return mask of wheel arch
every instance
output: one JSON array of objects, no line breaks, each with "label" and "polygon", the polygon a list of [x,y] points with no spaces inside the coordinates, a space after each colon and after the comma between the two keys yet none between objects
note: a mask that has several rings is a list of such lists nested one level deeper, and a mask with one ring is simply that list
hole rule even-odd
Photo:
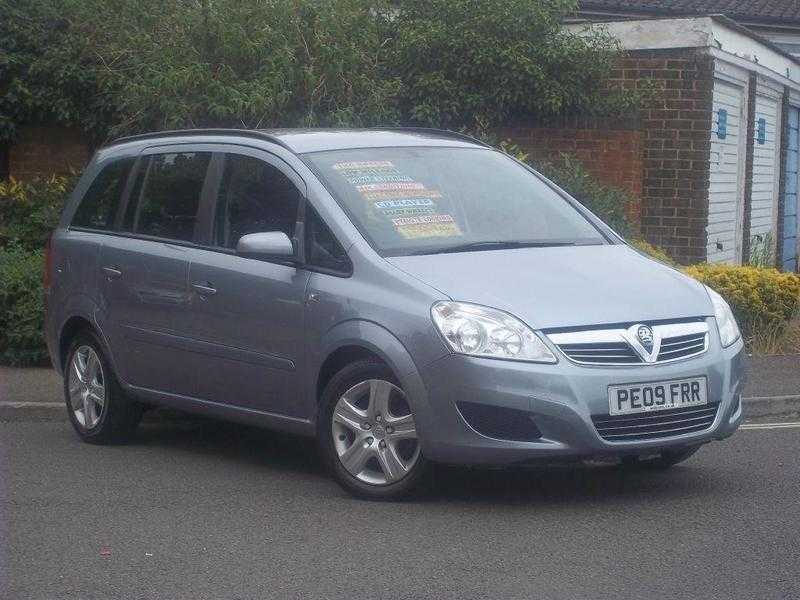
[{"label": "wheel arch", "polygon": [[313,401],[313,415],[316,422],[321,396],[326,384],[336,372],[351,362],[365,358],[372,357],[387,365],[392,371],[405,391],[416,417],[428,414],[429,408],[427,393],[418,370],[410,354],[400,340],[384,327],[371,321],[352,320],[339,324],[328,332],[321,343],[320,359],[309,381],[309,402]]},{"label": "wheel arch", "polygon": [[57,355],[57,362],[54,366],[63,374],[70,344],[77,333],[83,330],[87,330],[94,334],[101,344],[106,357],[119,380],[119,373],[111,347],[103,329],[88,310],[71,310],[58,332],[56,351]]}]

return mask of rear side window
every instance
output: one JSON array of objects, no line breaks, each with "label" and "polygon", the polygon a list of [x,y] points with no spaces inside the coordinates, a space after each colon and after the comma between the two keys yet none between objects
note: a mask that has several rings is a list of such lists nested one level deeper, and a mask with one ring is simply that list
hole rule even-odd
[{"label": "rear side window", "polygon": [[126,220],[127,227],[136,233],[168,239],[187,241],[193,240],[202,190],[212,153],[202,152],[185,152],[154,155],[150,160],[141,182],[137,182],[131,202],[138,196],[138,203],[134,212],[130,206]]},{"label": "rear side window", "polygon": [[113,228],[114,219],[125,185],[130,169],[136,159],[129,158],[116,161],[104,167],[96,177],[83,197],[72,220],[71,226],[103,230],[108,230]]},{"label": "rear side window", "polygon": [[225,168],[217,202],[214,223],[214,245],[234,250],[241,236],[252,233],[280,231],[285,233],[291,238],[294,234],[300,196],[300,192],[291,180],[277,168],[256,158],[234,154],[227,154],[225,160]]}]

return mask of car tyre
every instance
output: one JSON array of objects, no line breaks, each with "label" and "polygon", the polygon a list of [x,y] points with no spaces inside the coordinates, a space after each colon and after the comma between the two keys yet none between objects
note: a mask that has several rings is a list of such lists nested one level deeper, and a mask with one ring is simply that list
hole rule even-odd
[{"label": "car tyre", "polygon": [[337,482],[347,491],[357,497],[372,500],[396,500],[421,490],[428,479],[430,465],[422,454],[410,404],[392,371],[384,364],[376,360],[364,359],[347,365],[332,377],[322,393],[317,432],[319,446],[324,461]]},{"label": "car tyre", "polygon": [[133,434],[141,419],[144,406],[125,395],[107,357],[104,346],[94,332],[86,330],[77,334],[70,344],[65,365],[64,380],[64,393],[69,419],[78,435],[86,442],[96,444],[113,444],[128,441]]}]

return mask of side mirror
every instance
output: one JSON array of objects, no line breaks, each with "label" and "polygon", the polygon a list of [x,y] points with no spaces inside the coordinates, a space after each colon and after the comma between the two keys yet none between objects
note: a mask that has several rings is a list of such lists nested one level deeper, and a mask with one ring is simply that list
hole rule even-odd
[{"label": "side mirror", "polygon": [[293,244],[289,238],[285,233],[277,231],[270,232],[261,232],[244,235],[239,240],[236,247],[237,254],[245,257],[262,258],[276,258],[289,259],[293,258],[295,254]]}]

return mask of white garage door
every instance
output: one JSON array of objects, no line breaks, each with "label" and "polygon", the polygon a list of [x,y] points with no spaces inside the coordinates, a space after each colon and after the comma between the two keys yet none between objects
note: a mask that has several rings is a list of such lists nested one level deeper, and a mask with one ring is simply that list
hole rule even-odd
[{"label": "white garage door", "polygon": [[745,152],[744,88],[716,78],[713,93],[713,121],[711,135],[709,200],[707,234],[708,238],[707,255],[708,262],[740,263],[742,246],[743,173]]},{"label": "white garage door", "polygon": [[763,243],[768,239],[771,244],[775,244],[776,214],[778,186],[777,175],[780,159],[779,152],[780,146],[779,139],[780,107],[778,100],[762,95],[756,95],[755,107],[754,137],[753,146],[753,168],[752,197],[750,211],[750,224],[751,248],[757,243]]}]

